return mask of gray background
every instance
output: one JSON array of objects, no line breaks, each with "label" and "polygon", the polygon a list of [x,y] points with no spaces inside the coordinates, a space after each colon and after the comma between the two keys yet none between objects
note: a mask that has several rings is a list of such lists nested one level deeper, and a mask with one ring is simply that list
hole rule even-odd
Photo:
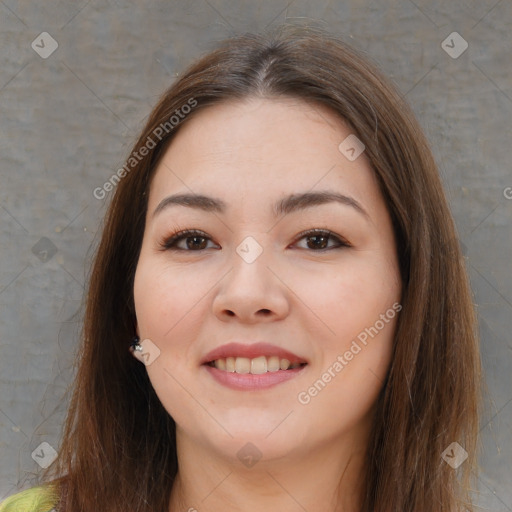
[{"label": "gray background", "polygon": [[[512,96],[511,66],[512,42],[512,5],[510,0],[436,1],[419,0],[351,1],[277,1],[269,2],[214,0],[129,2],[124,0],[36,1],[0,0],[0,152],[1,156],[0,219],[1,266],[0,271],[0,498],[33,484],[41,468],[30,455],[44,441],[57,449],[68,397],[65,393],[73,375],[72,361],[78,335],[84,285],[108,199],[96,200],[92,193],[120,167],[152,106],[184,66],[224,38],[235,33],[261,30],[284,22],[321,24],[368,53],[396,83],[413,107],[432,145],[458,227],[478,311],[482,340],[481,350],[488,389],[481,425],[480,503],[487,511],[512,511],[512,322],[511,228],[512,208],[511,134]],[[470,44],[463,54],[453,59],[440,45],[455,30]],[[42,47],[40,34],[47,31],[58,43],[57,51],[43,59],[31,46],[33,41]],[[39,52],[51,49],[48,38]],[[456,51],[462,47],[448,40]]]}]

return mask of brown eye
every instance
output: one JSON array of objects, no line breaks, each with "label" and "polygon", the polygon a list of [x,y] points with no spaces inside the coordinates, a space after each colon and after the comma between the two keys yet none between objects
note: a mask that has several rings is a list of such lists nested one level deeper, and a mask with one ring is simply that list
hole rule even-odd
[{"label": "brown eye", "polygon": [[186,237],[185,239],[187,248],[192,250],[195,249],[202,249],[206,248],[207,242],[205,242],[207,238],[200,236],[195,236],[191,237]]},{"label": "brown eye", "polygon": [[[306,239],[307,240],[305,248],[318,252],[343,247],[350,247],[350,244],[327,230],[316,229],[304,232],[300,234],[298,240]],[[333,241],[335,245],[330,245],[328,244]]]},{"label": "brown eye", "polygon": [[208,241],[212,240],[207,234],[198,230],[185,230],[177,233],[166,239],[160,243],[162,250],[191,251],[199,251],[207,249]]},{"label": "brown eye", "polygon": [[306,237],[308,241],[308,248],[315,249],[325,249],[327,246],[329,240],[329,236],[321,235],[314,235]]}]

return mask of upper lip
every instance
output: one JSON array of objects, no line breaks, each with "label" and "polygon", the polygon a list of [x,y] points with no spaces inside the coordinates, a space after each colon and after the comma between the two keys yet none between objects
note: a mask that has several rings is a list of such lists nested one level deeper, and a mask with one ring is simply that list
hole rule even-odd
[{"label": "upper lip", "polygon": [[231,342],[218,347],[207,353],[201,360],[201,364],[205,364],[220,359],[224,359],[228,357],[244,357],[252,359],[261,356],[277,356],[282,359],[287,359],[292,363],[298,362],[301,363],[308,363],[305,359],[289,351],[278,346],[262,342],[247,344],[236,342]]}]

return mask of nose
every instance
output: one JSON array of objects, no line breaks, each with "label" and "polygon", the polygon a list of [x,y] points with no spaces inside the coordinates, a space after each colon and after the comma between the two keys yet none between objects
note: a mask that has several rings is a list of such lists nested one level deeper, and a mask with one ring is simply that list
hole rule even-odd
[{"label": "nose", "polygon": [[279,277],[278,269],[269,267],[269,259],[265,251],[252,262],[247,262],[236,251],[230,259],[231,269],[220,282],[218,290],[212,302],[213,313],[222,321],[232,321],[236,319],[245,323],[272,322],[286,317],[289,311],[289,289]]}]

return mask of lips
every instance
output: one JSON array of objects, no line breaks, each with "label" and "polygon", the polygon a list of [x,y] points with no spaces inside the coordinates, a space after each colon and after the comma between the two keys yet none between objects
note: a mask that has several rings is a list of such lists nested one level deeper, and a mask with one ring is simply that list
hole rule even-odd
[{"label": "lips", "polygon": [[202,364],[224,372],[242,374],[249,374],[256,375],[293,370],[306,365],[307,361],[299,356],[291,352],[271,344],[261,343],[257,343],[249,345],[238,343],[230,343],[215,349],[207,354],[202,360]]}]

